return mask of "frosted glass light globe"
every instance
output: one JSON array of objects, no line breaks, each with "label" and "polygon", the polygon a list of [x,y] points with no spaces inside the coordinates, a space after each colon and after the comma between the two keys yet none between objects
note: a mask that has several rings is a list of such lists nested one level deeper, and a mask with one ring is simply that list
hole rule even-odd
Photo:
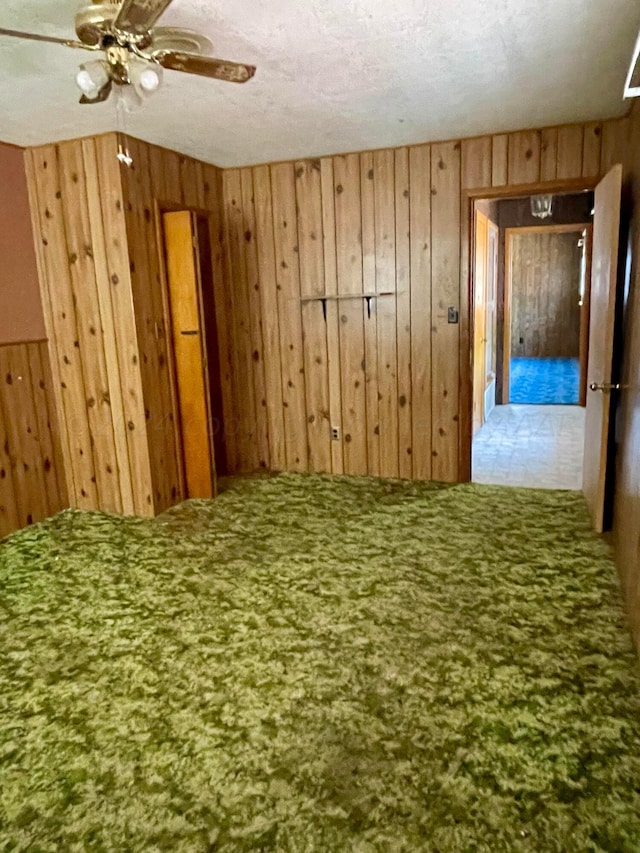
[{"label": "frosted glass light globe", "polygon": [[76,76],[76,82],[78,86],[85,94],[90,95],[96,91],[97,87],[90,73],[86,69],[82,68],[78,72]]},{"label": "frosted glass light globe", "polygon": [[140,72],[139,81],[140,87],[146,92],[151,93],[156,91],[160,85],[160,78],[158,73],[152,68],[147,68]]}]

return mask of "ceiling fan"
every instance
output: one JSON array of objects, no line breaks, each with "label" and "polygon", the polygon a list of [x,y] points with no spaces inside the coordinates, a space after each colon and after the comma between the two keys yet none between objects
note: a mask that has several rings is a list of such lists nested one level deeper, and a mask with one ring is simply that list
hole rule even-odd
[{"label": "ceiling fan", "polygon": [[256,68],[251,65],[227,61],[205,55],[212,45],[206,37],[188,30],[155,26],[156,22],[173,0],[99,0],[84,5],[75,16],[75,28],[78,41],[0,28],[0,35],[42,42],[46,42],[104,54],[103,58],[81,64],[76,81],[82,92],[80,104],[100,103],[107,100],[114,86],[130,87],[139,99],[156,91],[162,80],[162,69],[169,69],[235,83],[245,83],[254,76]]}]

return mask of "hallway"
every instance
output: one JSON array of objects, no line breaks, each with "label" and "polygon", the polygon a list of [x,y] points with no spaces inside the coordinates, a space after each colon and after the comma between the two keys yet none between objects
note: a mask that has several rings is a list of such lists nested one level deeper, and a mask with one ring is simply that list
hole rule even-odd
[{"label": "hallway", "polygon": [[495,407],[486,422],[474,437],[473,448],[472,481],[477,483],[540,488],[580,490],[582,485],[582,463],[584,436],[585,408],[572,405],[524,405],[510,404]]}]

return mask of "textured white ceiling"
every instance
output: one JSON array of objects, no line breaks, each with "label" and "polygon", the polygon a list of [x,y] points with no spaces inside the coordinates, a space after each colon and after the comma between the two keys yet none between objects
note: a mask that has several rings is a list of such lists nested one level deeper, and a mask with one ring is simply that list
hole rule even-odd
[{"label": "textured white ceiling", "polygon": [[[201,30],[214,42],[214,55],[258,65],[256,78],[241,86],[166,71],[163,89],[130,117],[129,130],[134,135],[223,166],[238,165],[396,145],[622,115],[629,106],[620,98],[640,19],[638,0],[276,0],[175,0],[161,22]],[[0,39],[0,139],[24,146],[115,129],[115,103],[80,107],[74,78],[78,62],[89,55],[62,47]],[[0,26],[71,38],[77,0],[1,0]]]}]

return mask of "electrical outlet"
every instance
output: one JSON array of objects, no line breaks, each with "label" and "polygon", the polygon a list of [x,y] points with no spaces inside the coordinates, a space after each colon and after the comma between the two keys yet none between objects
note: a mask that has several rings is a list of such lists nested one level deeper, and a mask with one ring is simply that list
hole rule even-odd
[{"label": "electrical outlet", "polygon": [[332,427],[331,430],[331,439],[334,440],[340,440],[340,428],[338,427]]}]

